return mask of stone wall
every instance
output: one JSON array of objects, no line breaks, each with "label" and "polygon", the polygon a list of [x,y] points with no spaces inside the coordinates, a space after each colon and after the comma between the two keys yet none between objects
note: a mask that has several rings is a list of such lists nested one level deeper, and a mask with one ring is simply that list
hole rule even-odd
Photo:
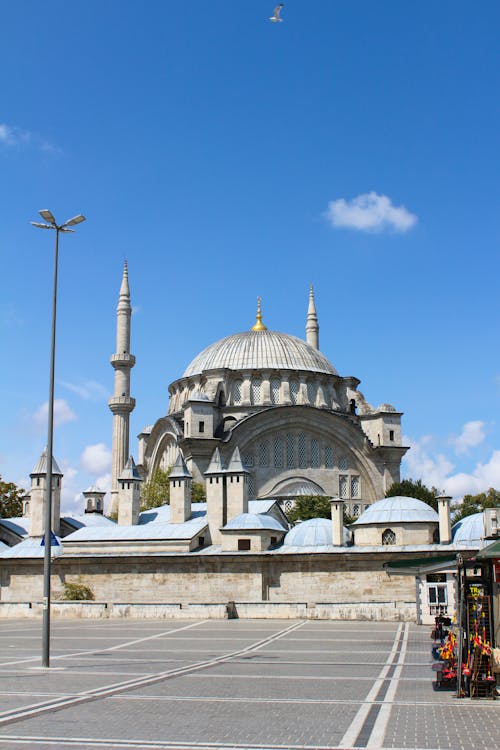
[{"label": "stone wall", "polygon": [[[128,606],[145,603],[151,604],[204,605],[243,602],[253,605],[305,602],[309,605],[376,605],[384,603],[394,607],[396,602],[411,602],[415,608],[415,579],[411,576],[387,575],[382,564],[395,558],[393,553],[343,553],[297,554],[280,555],[271,553],[255,554],[250,553],[207,555],[159,555],[155,557],[133,556],[108,558],[84,557],[76,558],[62,557],[52,563],[52,593],[54,601],[62,594],[64,582],[80,582],[92,588],[96,601],[112,604],[124,603]],[[35,602],[42,600],[43,560],[12,559],[0,561],[0,602]]]}]

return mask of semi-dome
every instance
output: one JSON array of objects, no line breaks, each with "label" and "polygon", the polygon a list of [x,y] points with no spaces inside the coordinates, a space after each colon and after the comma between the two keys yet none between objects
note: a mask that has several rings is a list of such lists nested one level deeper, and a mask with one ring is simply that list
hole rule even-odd
[{"label": "semi-dome", "polygon": [[375,502],[368,507],[354,523],[353,525],[375,524],[379,523],[387,524],[405,522],[439,522],[439,517],[436,511],[432,507],[420,500],[415,498],[403,496],[396,496],[381,499]]},{"label": "semi-dome", "polygon": [[183,373],[183,377],[189,377],[217,369],[226,369],[238,371],[249,369],[256,370],[299,370],[336,375],[335,369],[322,353],[304,341],[294,336],[269,330],[251,330],[229,336],[210,345],[195,357]]},{"label": "semi-dome", "polygon": [[[331,519],[325,518],[313,518],[299,523],[290,530],[286,535],[284,539],[284,545],[298,547],[305,547],[332,546],[332,540],[333,536]],[[344,526],[343,531],[344,544],[349,544],[351,540],[351,534],[348,529]]]},{"label": "semi-dome", "polygon": [[483,540],[484,534],[483,517],[483,513],[479,512],[463,518],[453,525],[452,530],[452,538],[454,543],[458,545],[473,546],[482,547],[484,543]]}]

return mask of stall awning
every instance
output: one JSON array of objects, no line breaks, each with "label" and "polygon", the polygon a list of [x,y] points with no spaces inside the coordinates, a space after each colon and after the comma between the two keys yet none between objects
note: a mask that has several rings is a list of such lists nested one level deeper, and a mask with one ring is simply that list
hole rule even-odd
[{"label": "stall awning", "polygon": [[440,557],[414,558],[407,560],[403,560],[388,562],[383,565],[387,573],[391,574],[406,575],[421,575],[419,574],[440,571],[455,571],[457,566],[456,555],[449,555]]},{"label": "stall awning", "polygon": [[481,559],[500,558],[500,540],[498,540],[484,548],[476,554],[476,558]]}]

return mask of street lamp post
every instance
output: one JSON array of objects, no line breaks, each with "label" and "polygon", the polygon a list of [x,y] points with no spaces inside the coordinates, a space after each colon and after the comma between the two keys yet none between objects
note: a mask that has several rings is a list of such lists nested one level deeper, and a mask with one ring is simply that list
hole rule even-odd
[{"label": "street lamp post", "polygon": [[63,225],[58,225],[52,213],[48,209],[38,211],[46,223],[30,222],[35,226],[46,229],[50,229],[56,231],[55,244],[53,292],[52,301],[52,320],[48,411],[47,465],[45,495],[44,552],[43,620],[42,627],[42,667],[50,667],[50,592],[51,559],[52,503],[52,476],[53,440],[54,383],[56,326],[57,290],[58,264],[59,232],[74,232],[69,227],[79,224],[85,220],[84,215],[78,215],[67,221]]}]

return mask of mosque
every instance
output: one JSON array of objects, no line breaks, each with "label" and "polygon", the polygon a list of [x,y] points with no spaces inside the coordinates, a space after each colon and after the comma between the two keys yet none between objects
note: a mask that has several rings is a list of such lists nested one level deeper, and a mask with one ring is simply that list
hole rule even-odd
[{"label": "mosque", "polygon": [[[131,394],[131,371],[136,361],[131,351],[131,299],[127,266],[125,262],[117,307],[116,353],[110,357],[114,373],[114,394],[108,403],[113,416],[111,501],[108,510],[117,523],[104,515],[104,491],[92,486],[83,493],[85,506],[83,514],[60,516],[61,470],[52,459],[52,528],[59,542],[54,548],[53,587],[56,594],[69,580],[85,582],[100,602],[178,604],[183,617],[190,605],[232,604],[256,616],[276,616],[277,611],[297,612],[292,605],[303,606],[312,616],[375,617],[382,619],[418,619],[419,612],[432,616],[433,580],[421,579],[421,590],[401,569],[417,557],[435,567],[454,559],[457,549],[477,550],[484,542],[476,530],[450,529],[449,497],[438,498],[439,512],[413,498],[384,498],[389,487],[400,479],[400,462],[408,448],[401,444],[401,413],[388,403],[373,407],[365,400],[356,377],[340,375],[319,348],[319,326],[313,288],[309,294],[304,340],[265,327],[259,299],[255,324],[249,330],[220,339],[200,352],[169,387],[169,412],[141,431],[135,460],[130,451],[129,420],[136,403]],[[47,456],[45,451],[31,473],[31,493],[25,498],[23,518],[0,519],[0,603],[40,600],[43,526]],[[315,495],[331,497],[331,519],[313,519],[291,526],[287,514],[296,497]],[[170,469],[170,503],[140,512],[141,485],[159,469]],[[453,572],[446,572],[440,605],[454,600]],[[206,502],[194,503],[191,496],[193,481],[205,483]],[[344,527],[344,509],[356,522]]]}]

